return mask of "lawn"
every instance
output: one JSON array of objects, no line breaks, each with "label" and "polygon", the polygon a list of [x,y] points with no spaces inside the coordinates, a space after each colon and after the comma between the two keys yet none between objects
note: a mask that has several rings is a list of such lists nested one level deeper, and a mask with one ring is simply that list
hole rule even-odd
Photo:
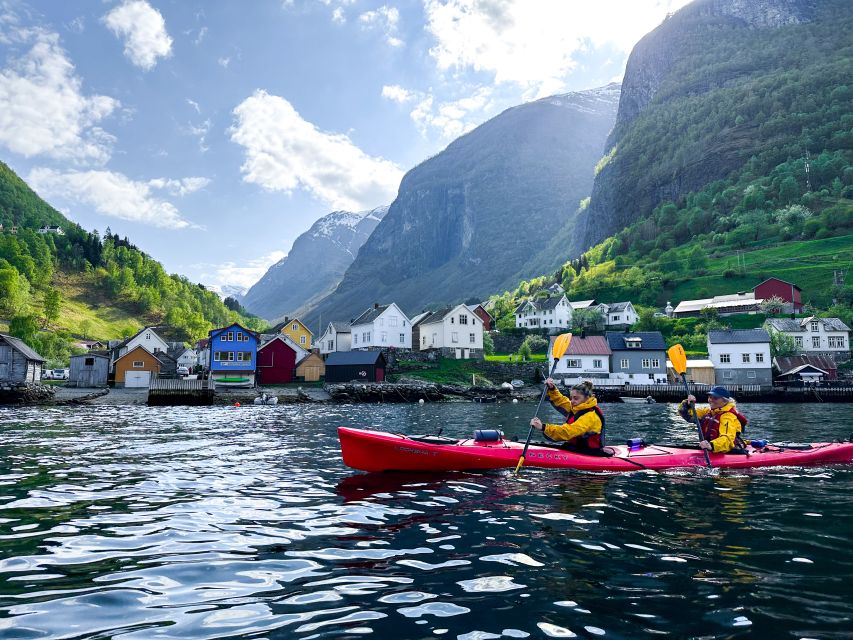
[{"label": "lawn", "polygon": [[440,358],[435,364],[399,362],[402,368],[408,368],[407,365],[418,366],[415,370],[403,371],[393,377],[397,378],[402,377],[422,380],[435,383],[472,385],[473,375],[481,376],[475,361],[459,359]]},{"label": "lawn", "polygon": [[[517,363],[522,362],[517,354],[496,354],[494,355],[487,355],[483,358],[487,361],[494,362],[508,363],[512,362]],[[548,358],[547,354],[532,354],[527,361],[532,362],[546,362]]]}]

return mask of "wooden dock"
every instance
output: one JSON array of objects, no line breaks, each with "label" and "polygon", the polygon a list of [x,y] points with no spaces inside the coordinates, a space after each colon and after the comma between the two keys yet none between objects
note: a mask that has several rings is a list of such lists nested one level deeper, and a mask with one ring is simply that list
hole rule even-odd
[{"label": "wooden dock", "polygon": [[[853,402],[853,386],[791,386],[729,385],[727,387],[737,401],[754,402]],[[594,387],[594,393],[600,401],[619,402],[619,397],[645,398],[651,396],[656,402],[679,402],[685,398],[684,385],[656,384],[654,385],[598,386]],[[703,384],[689,384],[690,391],[700,403],[704,402],[711,385]]]},{"label": "wooden dock", "polygon": [[200,405],[211,405],[215,394],[215,381],[208,379],[179,379],[157,378],[150,382],[147,402],[149,406]]}]

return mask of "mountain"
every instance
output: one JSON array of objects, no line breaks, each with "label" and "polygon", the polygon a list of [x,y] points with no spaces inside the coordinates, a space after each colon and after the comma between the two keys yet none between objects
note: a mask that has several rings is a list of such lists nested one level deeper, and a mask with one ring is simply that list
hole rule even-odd
[{"label": "mountain", "polygon": [[850,37],[851,16],[850,3],[843,0],[696,0],[668,18],[634,47],[627,64],[616,126],[607,141],[607,152],[599,163],[589,207],[580,216],[570,258],[649,214],[655,206],[668,201],[678,203],[688,194],[744,168],[749,162],[752,173],[766,173],[789,158],[849,147],[849,72],[853,41]]},{"label": "mountain", "polygon": [[296,239],[288,255],[271,267],[264,275],[239,301],[251,313],[274,320],[286,315],[296,315],[303,309],[327,295],[338,285],[346,270],[352,263],[361,247],[388,211],[388,207],[384,206],[368,211],[359,212],[335,211],[317,220],[310,229]]},{"label": "mountain", "polygon": [[385,217],[361,249],[337,289],[308,314],[307,319],[348,319],[375,302],[395,302],[409,314],[431,305],[436,306],[482,297],[535,273],[539,266],[556,267],[564,257],[565,249],[549,242],[557,231],[571,225],[579,201],[590,193],[594,166],[615,119],[620,85],[612,84],[602,88],[550,97],[509,109],[450,144],[446,149],[405,174],[397,197]]},{"label": "mountain", "polygon": [[[67,365],[74,336],[106,340],[134,333],[144,325],[169,324],[177,339],[192,340],[204,337],[211,328],[238,321],[251,328],[261,328],[261,323],[228,309],[215,293],[182,277],[167,274],[161,264],[134,246],[128,239],[108,232],[102,237],[73,223],[43,200],[5,164],[0,161],[0,323],[55,365]],[[38,233],[43,225],[57,226],[56,232]]]}]

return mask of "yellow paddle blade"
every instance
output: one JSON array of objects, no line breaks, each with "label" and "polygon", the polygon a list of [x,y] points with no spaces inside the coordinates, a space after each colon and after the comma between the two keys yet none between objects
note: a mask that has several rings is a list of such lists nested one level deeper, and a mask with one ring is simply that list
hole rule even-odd
[{"label": "yellow paddle blade", "polygon": [[523,464],[525,459],[524,456],[521,456],[514,471],[514,475],[518,475],[519,471],[521,468]]},{"label": "yellow paddle blade", "polygon": [[552,347],[552,355],[555,360],[559,360],[564,355],[568,348],[572,337],[572,333],[564,333],[557,336]]},{"label": "yellow paddle blade", "polygon": [[667,354],[675,371],[680,375],[685,373],[687,368],[687,359],[685,351],[681,344],[675,344],[667,350]]}]

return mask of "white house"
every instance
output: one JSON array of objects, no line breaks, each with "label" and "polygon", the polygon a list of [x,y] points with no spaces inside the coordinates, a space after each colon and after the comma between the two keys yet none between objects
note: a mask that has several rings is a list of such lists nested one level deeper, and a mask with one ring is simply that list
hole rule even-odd
[{"label": "white house", "polygon": [[769,331],[783,333],[793,338],[796,343],[799,353],[806,355],[830,355],[837,362],[843,362],[850,358],[849,328],[840,318],[821,318],[812,316],[803,319],[779,318],[768,319],[763,326]]},{"label": "white house", "polygon": [[624,302],[612,303],[607,305],[607,313],[605,323],[608,328],[629,327],[636,323],[640,319],[638,314],[630,301]]},{"label": "white house", "polygon": [[700,316],[703,309],[712,308],[717,310],[718,315],[722,316],[745,313],[757,313],[764,299],[756,298],[754,291],[748,292],[740,292],[735,294],[719,295],[712,298],[681,301],[673,310],[672,315],[676,317]]},{"label": "white house", "polygon": [[63,230],[60,226],[56,225],[44,225],[38,229],[38,234],[47,234],[49,233],[57,235],[65,235]]},{"label": "white house", "polygon": [[351,350],[380,349],[387,348],[412,349],[412,328],[409,319],[395,303],[385,305],[375,304],[364,312],[351,323]]},{"label": "white house", "polygon": [[209,338],[200,339],[196,344],[195,349],[197,356],[195,364],[204,368],[208,367],[210,357],[209,344]]},{"label": "white house", "polygon": [[[603,336],[590,336],[588,337],[573,337],[564,355],[559,361],[554,371],[554,379],[563,379],[565,384],[574,384],[580,380],[591,379],[598,384],[610,383],[610,358],[612,352],[607,342]],[[552,336],[549,348],[549,372],[553,365],[552,348],[556,337]]]},{"label": "white house", "polygon": [[138,346],[145,348],[149,353],[154,354],[161,352],[168,353],[169,345],[150,327],[145,327],[136,334],[126,339],[115,344],[111,341],[110,345],[111,355],[111,370],[118,359]]},{"label": "white house", "polygon": [[337,351],[350,351],[352,337],[350,324],[346,322],[333,321],[329,323],[325,331],[319,340],[320,355],[324,356]]},{"label": "white house", "polygon": [[516,328],[542,328],[567,327],[571,326],[572,308],[565,295],[560,295],[537,300],[529,299],[521,303],[515,310]]},{"label": "white house", "polygon": [[191,371],[197,363],[198,355],[194,349],[182,345],[179,347],[171,347],[168,352],[168,355],[175,359],[178,367],[183,366]]},{"label": "white house", "polygon": [[473,311],[464,304],[454,306],[432,313],[425,317],[419,319],[416,332],[419,341],[417,348],[422,351],[430,349],[436,349],[441,351],[442,355],[459,359],[468,358],[482,357],[483,343],[483,322]]},{"label": "white house", "polygon": [[770,337],[765,329],[749,329],[747,330],[713,330],[709,332],[707,340],[709,358],[714,365],[716,385],[772,385],[772,363],[770,353]]}]

